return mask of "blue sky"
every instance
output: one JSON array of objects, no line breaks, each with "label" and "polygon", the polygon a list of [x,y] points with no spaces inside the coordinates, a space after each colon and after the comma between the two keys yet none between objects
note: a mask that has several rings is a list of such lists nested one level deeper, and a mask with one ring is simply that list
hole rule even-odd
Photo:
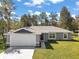
[{"label": "blue sky", "polygon": [[13,0],[14,4],[15,2],[16,8],[16,10],[12,13],[14,13],[20,16],[29,12],[32,14],[40,14],[40,12],[46,12],[49,16],[49,13],[54,12],[55,12],[59,15],[60,12],[62,7],[65,6],[67,6],[68,9],[73,17],[74,17],[74,16],[79,14],[79,0]]}]

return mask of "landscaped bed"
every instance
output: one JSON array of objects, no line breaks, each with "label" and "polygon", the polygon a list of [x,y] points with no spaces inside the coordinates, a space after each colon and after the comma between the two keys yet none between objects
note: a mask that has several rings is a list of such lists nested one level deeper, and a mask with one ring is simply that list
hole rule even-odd
[{"label": "landscaped bed", "polygon": [[[50,41],[47,43],[46,44],[46,48],[45,49],[39,48],[36,49],[33,56],[33,59],[79,59],[79,40],[78,42],[79,38],[77,37],[76,39],[78,40],[66,41]],[[74,37],[74,39],[75,39],[75,38]]]}]

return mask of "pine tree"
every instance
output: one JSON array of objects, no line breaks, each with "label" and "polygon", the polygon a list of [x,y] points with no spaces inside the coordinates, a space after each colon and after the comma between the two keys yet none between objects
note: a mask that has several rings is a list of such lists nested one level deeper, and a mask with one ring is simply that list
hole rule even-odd
[{"label": "pine tree", "polygon": [[61,11],[60,14],[60,27],[71,30],[73,29],[71,29],[73,20],[74,20],[73,17],[71,17],[70,13],[66,7],[64,6]]},{"label": "pine tree", "polygon": [[28,17],[25,13],[21,18],[21,27],[23,27],[30,26],[29,22]]}]

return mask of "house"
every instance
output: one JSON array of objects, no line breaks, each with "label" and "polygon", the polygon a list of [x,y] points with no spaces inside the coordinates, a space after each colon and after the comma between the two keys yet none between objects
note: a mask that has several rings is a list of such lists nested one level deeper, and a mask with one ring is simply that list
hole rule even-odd
[{"label": "house", "polygon": [[10,46],[39,46],[39,45],[41,41],[46,42],[49,40],[71,40],[72,38],[71,31],[70,31],[60,28],[52,26],[30,26],[32,27],[27,27],[18,29],[14,31],[9,32],[6,34],[5,34],[7,38],[6,41],[6,43]]}]

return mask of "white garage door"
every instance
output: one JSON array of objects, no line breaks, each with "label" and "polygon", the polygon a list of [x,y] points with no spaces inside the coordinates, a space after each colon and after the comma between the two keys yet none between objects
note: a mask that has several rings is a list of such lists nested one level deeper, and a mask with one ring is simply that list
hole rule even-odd
[{"label": "white garage door", "polygon": [[14,33],[10,35],[10,46],[36,46],[36,35],[31,33],[32,34],[27,33],[29,34],[24,33],[26,34],[20,33]]}]

